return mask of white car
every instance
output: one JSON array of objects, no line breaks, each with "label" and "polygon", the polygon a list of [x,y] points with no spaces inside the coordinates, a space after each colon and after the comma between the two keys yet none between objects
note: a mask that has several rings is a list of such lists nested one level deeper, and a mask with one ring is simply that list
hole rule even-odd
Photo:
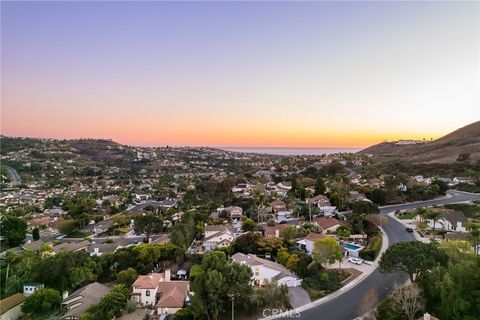
[{"label": "white car", "polygon": [[352,257],[348,259],[348,261],[354,264],[361,265],[363,262],[363,260],[358,258],[354,258]]}]

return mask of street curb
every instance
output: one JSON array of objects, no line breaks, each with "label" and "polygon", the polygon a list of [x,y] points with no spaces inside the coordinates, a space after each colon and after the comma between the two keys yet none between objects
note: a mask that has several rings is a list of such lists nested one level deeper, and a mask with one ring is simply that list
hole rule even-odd
[{"label": "street curb", "polygon": [[389,240],[384,229],[378,226],[382,234],[382,246],[380,251],[377,257],[372,263],[377,266],[371,270],[367,273],[364,273],[354,280],[336,291],[324,297],[314,301],[292,310],[289,310],[280,314],[275,314],[277,315],[261,318],[258,320],[267,320],[276,319],[284,317],[288,317],[291,315],[299,314],[302,312],[318,306],[331,300],[339,296],[353,288],[361,282],[370,276],[374,271],[378,269],[378,263],[383,253],[387,250],[389,245]]}]

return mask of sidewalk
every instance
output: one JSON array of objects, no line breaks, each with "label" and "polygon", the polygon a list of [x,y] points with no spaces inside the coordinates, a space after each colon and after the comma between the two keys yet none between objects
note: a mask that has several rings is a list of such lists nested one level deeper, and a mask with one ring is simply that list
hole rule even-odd
[{"label": "sidewalk", "polygon": [[[364,267],[365,272],[362,272],[362,274],[338,290],[324,297],[302,306],[277,315],[263,318],[260,320],[265,320],[276,319],[289,316],[293,314],[300,313],[307,310],[320,305],[337,297],[346,292],[365,279],[372,273],[377,269],[379,260],[382,255],[387,249],[389,245],[389,241],[387,236],[384,230],[380,227],[379,227],[382,233],[382,247],[376,259],[373,261],[369,267]],[[352,268],[360,269],[356,265]],[[347,266],[351,268],[353,266]],[[363,267],[363,265],[360,266]]]}]

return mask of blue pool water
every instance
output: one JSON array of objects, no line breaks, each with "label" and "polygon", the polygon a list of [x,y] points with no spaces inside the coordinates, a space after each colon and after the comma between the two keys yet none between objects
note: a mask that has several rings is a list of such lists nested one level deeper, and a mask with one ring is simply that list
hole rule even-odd
[{"label": "blue pool water", "polygon": [[354,244],[345,243],[344,245],[343,243],[343,247],[350,250],[355,250],[353,251],[357,250],[361,248],[360,246],[352,245]]}]

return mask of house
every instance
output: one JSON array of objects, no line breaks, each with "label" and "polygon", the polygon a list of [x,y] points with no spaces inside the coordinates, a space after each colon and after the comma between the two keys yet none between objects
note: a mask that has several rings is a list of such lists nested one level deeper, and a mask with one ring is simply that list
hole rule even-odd
[{"label": "house", "polygon": [[275,213],[281,211],[285,211],[287,210],[287,206],[284,201],[279,200],[275,199],[277,200],[273,200],[270,204],[270,206]]},{"label": "house", "polygon": [[43,240],[39,239],[40,240],[33,241],[29,240],[24,244],[20,247],[23,249],[28,251],[29,250],[36,252],[40,251],[42,247],[45,243]]},{"label": "house", "polygon": [[353,201],[366,201],[371,202],[363,193],[359,193],[358,191],[350,191],[350,197],[352,200]]},{"label": "house", "polygon": [[22,305],[27,298],[21,293],[17,293],[10,296],[0,300],[0,320],[15,320],[20,319],[23,314],[21,310]]},{"label": "house", "polygon": [[94,237],[100,235],[105,232],[110,228],[112,227],[114,223],[112,219],[106,219],[95,223],[92,219],[93,223],[89,224],[85,229],[87,231],[93,233]]},{"label": "house", "polygon": [[343,223],[336,219],[331,217],[315,217],[312,222],[316,225],[322,228],[322,233],[325,234],[330,233],[334,233]]},{"label": "house", "polygon": [[283,211],[279,211],[276,213],[278,222],[285,221],[291,218],[292,212],[290,210],[287,210]]},{"label": "house", "polygon": [[248,265],[252,269],[253,277],[252,276],[253,285],[259,286],[276,281],[280,285],[285,285],[288,287],[296,287],[301,285],[302,280],[300,279],[289,270],[283,266],[272,261],[260,258],[253,254],[236,253],[232,256],[232,260],[240,264]]},{"label": "house", "polygon": [[219,247],[225,247],[229,245],[233,242],[234,238],[234,228],[232,224],[224,225],[209,225],[205,224],[205,237],[201,248],[205,251],[210,251]]},{"label": "house", "polygon": [[319,194],[314,197],[309,199],[308,202],[311,204],[317,205],[319,208],[325,206],[331,206],[331,204],[329,200],[326,196]]},{"label": "house", "polygon": [[428,313],[425,313],[424,315],[417,319],[418,320],[440,320],[436,317],[432,316]]},{"label": "house", "polygon": [[429,219],[427,222],[429,227],[433,229],[434,225],[436,229],[442,229],[448,231],[467,232],[466,223],[467,225],[468,220],[462,212],[454,210],[448,209],[435,209],[442,211],[439,217],[434,224],[433,220]]},{"label": "house", "polygon": [[248,187],[248,185],[244,183],[240,184],[238,184],[238,185],[232,188],[232,192],[235,193],[240,193],[246,191]]},{"label": "house", "polygon": [[301,239],[296,242],[299,249],[311,255],[313,251],[314,245],[315,240],[324,238],[326,236],[322,234],[313,233],[309,233],[304,239]]},{"label": "house", "polygon": [[23,284],[23,294],[26,296],[28,296],[32,294],[39,289],[43,289],[44,288],[44,284],[33,283]]},{"label": "house", "polygon": [[216,216],[219,217],[222,212],[225,211],[230,218],[233,219],[241,219],[243,214],[243,210],[241,207],[235,206],[231,206],[227,207],[221,207],[217,208]]},{"label": "house", "polygon": [[290,182],[281,182],[277,184],[278,187],[282,189],[289,190],[293,189],[292,188],[292,183]]},{"label": "house", "polygon": [[121,198],[119,196],[115,195],[107,195],[102,198],[103,201],[107,201],[109,204],[114,206],[117,207],[121,204]]},{"label": "house", "polygon": [[66,294],[61,304],[62,308],[65,313],[61,317],[61,319],[78,319],[82,313],[83,313],[87,310],[93,305],[99,304],[102,298],[109,293],[111,289],[106,286],[101,284],[97,282],[94,282],[83,287],[75,291],[70,295]]},{"label": "house", "polygon": [[454,177],[453,180],[454,185],[461,183],[472,184],[474,184],[474,182],[473,178],[469,177]]},{"label": "house", "polygon": [[186,301],[188,302],[188,297],[190,286],[189,281],[171,281],[170,270],[167,270],[163,273],[152,273],[148,275],[143,275],[139,276],[132,286],[132,296],[139,305],[155,307],[158,315],[166,314],[169,315],[176,313],[179,309],[183,307]]},{"label": "house", "polygon": [[264,228],[265,232],[265,237],[274,237],[279,238],[281,235],[282,230],[286,228],[291,226],[292,225],[284,224],[278,224],[274,226],[267,226]]},{"label": "house", "polygon": [[319,195],[309,199],[308,202],[315,205],[319,208],[321,213],[326,216],[330,216],[334,215],[336,210],[336,206],[332,206],[328,198],[328,197],[319,194]]},{"label": "house", "polygon": [[372,178],[368,180],[368,184],[370,187],[379,188],[383,185],[383,183],[381,179],[377,178]]},{"label": "house", "polygon": [[82,240],[84,241],[76,242],[68,242],[59,244],[52,247],[53,251],[55,254],[60,252],[63,250],[68,251],[72,251],[74,252],[84,250],[82,251],[87,251],[89,246],[90,246],[90,242],[87,240]]}]

